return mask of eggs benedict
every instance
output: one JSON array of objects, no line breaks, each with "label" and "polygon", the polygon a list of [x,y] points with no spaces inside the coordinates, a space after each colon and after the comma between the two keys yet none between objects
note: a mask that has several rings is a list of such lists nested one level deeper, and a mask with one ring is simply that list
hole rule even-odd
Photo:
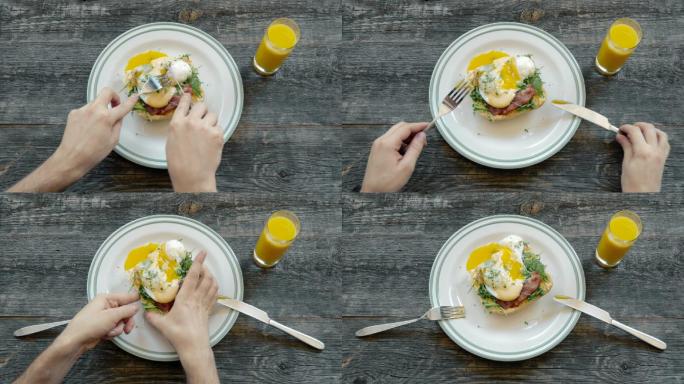
[{"label": "eggs benedict", "polygon": [[173,59],[164,53],[157,51],[146,51],[133,56],[128,62],[124,70],[124,83],[129,96],[135,94],[140,94],[140,98],[133,109],[139,115],[149,121],[170,119],[178,104],[183,93],[190,93],[194,102],[203,100],[204,94],[198,75],[198,70],[193,65],[189,55],[182,55]]},{"label": "eggs benedict", "polygon": [[179,240],[171,240],[161,243],[152,242],[133,249],[128,254],[123,267],[128,273],[133,288],[138,291],[145,310],[154,310],[166,312],[170,309],[184,278],[192,264],[192,255]]},{"label": "eggs benedict", "polygon": [[553,285],[551,278],[539,256],[531,251],[530,246],[517,235],[510,235],[500,241],[483,245],[472,251],[466,262],[466,269],[472,280],[473,286],[487,311],[494,314],[509,314],[517,311],[525,305],[538,299],[550,291]]},{"label": "eggs benedict", "polygon": [[474,57],[469,63],[467,69],[467,79],[473,88],[470,94],[474,111],[491,121],[498,121],[512,118],[521,114],[541,107],[545,100],[545,94],[539,70],[530,55],[523,55],[511,56],[504,52],[495,50],[482,53]]}]

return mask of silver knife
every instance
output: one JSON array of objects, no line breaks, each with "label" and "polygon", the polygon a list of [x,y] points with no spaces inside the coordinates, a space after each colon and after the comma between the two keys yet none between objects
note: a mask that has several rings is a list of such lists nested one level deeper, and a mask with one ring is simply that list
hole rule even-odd
[{"label": "silver knife", "polygon": [[324,349],[324,343],[315,338],[312,337],[286,326],[271,319],[266,312],[251,305],[235,299],[223,297],[217,300],[218,303],[242,313],[254,318],[267,324],[275,327],[311,346],[320,350]]},{"label": "silver knife", "polygon": [[551,104],[558,108],[568,112],[579,117],[595,124],[601,127],[616,133],[620,133],[619,128],[612,125],[606,117],[598,113],[584,107],[574,104],[568,102],[563,100],[553,100]]},{"label": "silver knife", "polygon": [[554,298],[555,301],[575,309],[619,328],[629,333],[647,343],[664,351],[667,347],[666,343],[661,340],[623,324],[611,318],[610,314],[606,311],[580,300],[562,295],[555,295]]}]

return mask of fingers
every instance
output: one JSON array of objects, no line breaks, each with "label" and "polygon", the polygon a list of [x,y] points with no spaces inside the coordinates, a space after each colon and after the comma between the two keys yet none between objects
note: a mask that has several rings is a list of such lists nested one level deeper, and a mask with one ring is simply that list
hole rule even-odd
[{"label": "fingers", "polygon": [[201,251],[195,258],[192,265],[187,274],[183,282],[179,295],[194,291],[197,287],[200,281],[200,275],[202,271],[203,267],[203,263],[205,259],[206,255],[206,251]]},{"label": "fingers", "polygon": [[657,133],[658,141],[658,146],[662,149],[669,151],[670,148],[668,136],[665,132],[661,130],[657,130],[656,135]]},{"label": "fingers", "polygon": [[172,120],[178,120],[182,118],[187,116],[190,109],[191,101],[191,97],[189,93],[184,93],[181,98],[177,107],[174,113]]},{"label": "fingers", "polygon": [[144,314],[145,320],[153,326],[158,329],[160,328],[161,323],[163,319],[163,315],[157,312],[150,311],[146,311]]},{"label": "fingers", "polygon": [[139,294],[136,292],[130,292],[126,293],[111,293],[105,296],[111,307],[116,307],[121,306],[135,302],[139,299]]},{"label": "fingers", "polygon": [[125,326],[124,322],[121,322],[117,323],[116,327],[108,332],[106,336],[108,338],[113,338],[118,336],[122,333],[123,333]]},{"label": "fingers", "polygon": [[625,158],[631,158],[632,154],[632,148],[631,143],[627,136],[626,135],[622,133],[618,133],[616,136],[616,141],[620,144],[623,149],[624,154]]},{"label": "fingers", "polygon": [[114,321],[118,322],[129,318],[133,316],[140,308],[137,302],[132,303],[117,307],[108,309],[104,312]]},{"label": "fingers", "polygon": [[638,122],[633,125],[639,127],[644,137],[647,144],[652,145],[657,145],[658,141],[656,130],[657,130],[652,124],[643,122]]},{"label": "fingers", "polygon": [[427,143],[426,138],[426,134],[421,131],[416,134],[410,142],[402,159],[401,162],[407,162],[411,166],[410,169],[413,169],[423,149]]},{"label": "fingers", "polygon": [[127,114],[131,112],[138,100],[139,96],[137,95],[133,95],[128,97],[126,101],[119,105],[114,107],[114,105],[112,104],[114,108],[112,108],[111,113],[114,121],[118,121],[124,118]]},{"label": "fingers", "polygon": [[204,118],[210,126],[214,126],[216,125],[218,121],[218,117],[215,113],[209,112],[205,115],[205,117]]},{"label": "fingers", "polygon": [[642,146],[646,146],[646,141],[642,132],[640,128],[634,125],[629,124],[625,124],[620,127],[620,131],[625,134],[626,134],[630,141],[633,148],[635,149]]},{"label": "fingers", "polygon": [[133,329],[135,325],[135,321],[133,316],[125,320],[124,331],[127,334],[129,334]]},{"label": "fingers", "polygon": [[409,123],[401,122],[392,127],[388,132],[388,135],[392,138],[393,142],[400,143],[414,134],[423,130],[427,127],[429,123],[425,122],[413,123]]},{"label": "fingers", "polygon": [[190,112],[189,116],[195,118],[200,119],[204,117],[208,111],[207,106],[203,103],[196,103],[198,104],[193,105],[190,111]]},{"label": "fingers", "polygon": [[104,87],[99,93],[95,100],[96,104],[103,105],[101,106],[106,106],[111,103],[114,105],[119,105],[120,101],[118,94],[112,89],[108,87]]}]

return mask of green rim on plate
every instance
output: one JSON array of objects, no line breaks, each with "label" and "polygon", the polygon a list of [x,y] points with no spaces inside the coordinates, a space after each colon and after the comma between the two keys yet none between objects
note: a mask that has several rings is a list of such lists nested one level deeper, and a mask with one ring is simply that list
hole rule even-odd
[{"label": "green rim on plate", "polygon": [[[97,295],[98,287],[96,278],[99,274],[100,269],[105,256],[116,242],[126,234],[152,224],[173,224],[186,226],[207,236],[221,250],[227,261],[235,278],[236,292],[235,299],[243,300],[243,281],[240,266],[236,256],[231,248],[221,236],[204,224],[192,219],[181,216],[171,215],[152,215],[129,222],[116,230],[104,241],[95,254],[89,270],[87,281],[87,294],[89,302]],[[160,352],[148,350],[129,343],[119,336],[111,340],[123,350],[142,358],[158,361],[174,361],[178,360],[177,352]],[[238,317],[238,312],[231,310],[229,314],[214,333],[210,337],[210,345],[213,346],[221,340],[230,330]]]},{"label": "green rim on plate", "polygon": [[[438,88],[442,81],[442,77],[447,71],[446,64],[450,59],[467,42],[482,35],[493,32],[506,31],[521,32],[542,40],[555,48],[559,56],[562,57],[572,72],[572,79],[577,93],[578,99],[569,101],[584,107],[586,96],[583,76],[579,65],[567,47],[555,37],[543,30],[526,24],[510,22],[498,22],[477,27],[465,33],[455,40],[441,55],[432,74],[429,89],[429,100],[430,108],[433,118],[437,116],[441,99]],[[465,157],[477,163],[494,168],[508,169],[521,168],[533,165],[543,161],[554,155],[567,144],[574,135],[582,120],[575,116],[565,130],[564,134],[558,137],[556,141],[543,150],[534,154],[514,159],[501,159],[474,152],[466,145],[439,119],[436,124],[440,133],[449,144],[453,148]]]},{"label": "green rim on plate", "polygon": [[[429,290],[431,307],[448,304],[439,302],[439,279],[444,264],[453,247],[467,235],[476,230],[495,224],[507,223],[528,226],[545,234],[557,244],[568,258],[572,266],[572,271],[576,288],[579,293],[578,298],[584,301],[586,292],[584,273],[580,260],[572,247],[564,237],[551,227],[537,220],[528,217],[515,215],[494,215],[477,220],[466,225],[453,234],[441,248],[432,266],[429,283]],[[580,316],[579,311],[573,311],[570,317],[554,335],[540,344],[530,348],[514,352],[506,352],[496,351],[473,343],[453,325],[455,321],[439,321],[440,325],[446,334],[459,346],[474,354],[484,358],[500,361],[516,361],[528,359],[542,354],[559,344],[574,328]]]},{"label": "green rim on plate", "polygon": [[[150,32],[163,31],[168,31],[184,33],[205,43],[212,48],[217,55],[222,59],[230,75],[236,100],[236,105],[227,124],[223,127],[224,131],[224,143],[228,140],[235,130],[242,112],[243,102],[243,91],[241,77],[237,66],[231,55],[221,43],[212,36],[201,30],[184,24],[168,22],[158,22],[143,25],[130,29],[117,37],[105,47],[95,61],[88,80],[87,93],[87,102],[92,101],[97,95],[97,87],[104,65],[116,50],[131,39]],[[115,147],[115,151],[123,157],[138,164],[152,168],[167,169],[167,161],[153,158],[134,152],[120,143]]]}]

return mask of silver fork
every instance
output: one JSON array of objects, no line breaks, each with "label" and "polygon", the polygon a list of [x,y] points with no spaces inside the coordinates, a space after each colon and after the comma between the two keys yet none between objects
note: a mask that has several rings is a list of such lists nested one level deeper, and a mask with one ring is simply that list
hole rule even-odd
[{"label": "silver fork", "polygon": [[[443,99],[439,107],[438,116],[434,118],[422,132],[427,133],[436,123],[439,119],[456,109],[468,94],[470,94],[472,87],[471,83],[465,79],[461,79],[455,86]],[[400,149],[400,153],[403,155],[416,133],[410,135],[407,139],[405,139]]]},{"label": "silver fork", "polygon": [[405,325],[410,324],[425,319],[436,321],[439,320],[448,320],[461,318],[465,317],[465,310],[463,306],[439,306],[431,309],[427,311],[420,317],[414,319],[402,321],[369,326],[359,330],[354,334],[358,337],[362,337],[367,336]]},{"label": "silver fork", "polygon": [[439,119],[456,109],[464,99],[472,90],[472,86],[470,82],[465,79],[461,79],[455,86],[443,99],[440,106],[438,116],[433,119],[423,131],[426,132],[434,126]]}]

